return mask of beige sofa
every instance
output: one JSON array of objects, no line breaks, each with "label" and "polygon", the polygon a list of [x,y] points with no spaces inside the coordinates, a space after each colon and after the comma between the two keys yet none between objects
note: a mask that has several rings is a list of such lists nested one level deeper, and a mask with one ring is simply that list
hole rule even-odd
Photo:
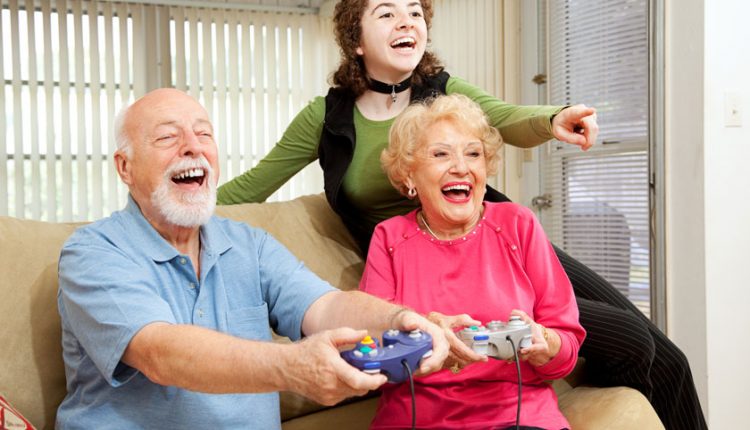
[{"label": "beige sofa", "polygon": [[[65,382],[60,343],[60,324],[56,303],[58,254],[61,246],[77,225],[69,223],[46,223],[0,217],[0,369],[0,392],[39,429],[53,428],[56,409],[65,394]],[[241,205],[217,208],[218,214],[266,229],[282,242],[312,270],[335,286],[345,290],[356,288],[364,264],[353,241],[321,195],[304,197],[288,202]],[[594,388],[576,385],[579,378],[575,376],[553,383],[559,395],[560,406],[574,429],[659,429],[663,427],[651,406],[641,394],[629,388]],[[282,417],[284,430],[345,429],[365,429],[372,417],[377,399],[354,400],[331,408],[324,408],[291,393],[282,393]]]}]

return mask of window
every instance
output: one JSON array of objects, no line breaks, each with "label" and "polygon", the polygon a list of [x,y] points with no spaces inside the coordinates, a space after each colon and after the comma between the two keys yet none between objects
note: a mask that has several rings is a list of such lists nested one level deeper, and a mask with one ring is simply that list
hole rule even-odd
[{"label": "window", "polygon": [[541,212],[541,219],[552,241],[607,279],[649,316],[650,312],[649,157],[649,11],[646,0],[550,0],[547,5],[549,60],[549,103],[562,105],[581,103],[596,107],[601,130],[597,146],[585,153],[573,146],[556,142],[550,143],[543,162],[543,190],[552,206]]},{"label": "window", "polygon": [[[222,179],[233,177],[254,165],[270,149],[295,114],[310,98],[324,92],[326,75],[331,68],[329,47],[317,42],[322,25],[313,9],[270,7],[224,10],[219,3],[216,9],[75,0],[0,0],[0,84],[0,214],[50,221],[94,220],[122,207],[127,191],[117,176],[111,158],[115,148],[111,121],[120,108],[153,87],[172,86],[188,91],[205,105],[217,124]],[[322,181],[308,178],[319,170],[304,172],[276,193],[275,199],[322,191]]]}]

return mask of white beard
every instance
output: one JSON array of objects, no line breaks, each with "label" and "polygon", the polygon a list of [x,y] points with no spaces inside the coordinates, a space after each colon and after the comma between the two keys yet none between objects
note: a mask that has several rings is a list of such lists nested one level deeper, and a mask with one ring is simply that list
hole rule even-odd
[{"label": "white beard", "polygon": [[[170,167],[165,174],[162,182],[151,195],[151,203],[168,223],[183,227],[196,227],[207,223],[214,212],[216,201],[216,186],[214,178],[214,172],[204,156],[198,159],[182,159]],[[203,180],[206,186],[192,192],[182,192],[173,186],[172,177],[182,171],[193,168],[203,168],[207,173]]]}]

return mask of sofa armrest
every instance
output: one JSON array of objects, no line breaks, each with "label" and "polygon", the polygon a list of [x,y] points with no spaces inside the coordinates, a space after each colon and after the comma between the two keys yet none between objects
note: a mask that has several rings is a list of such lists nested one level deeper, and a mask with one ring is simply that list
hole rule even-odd
[{"label": "sofa armrest", "polygon": [[566,392],[559,396],[559,406],[573,428],[577,430],[592,430],[596,429],[623,430],[635,429],[644,430],[660,430],[665,428],[650,403],[639,391],[626,387],[610,387],[606,388],[579,386]]}]

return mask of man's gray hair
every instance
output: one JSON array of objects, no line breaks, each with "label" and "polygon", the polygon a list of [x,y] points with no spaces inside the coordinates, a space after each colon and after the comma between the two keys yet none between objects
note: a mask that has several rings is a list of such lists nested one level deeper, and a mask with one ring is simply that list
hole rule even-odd
[{"label": "man's gray hair", "polygon": [[130,139],[125,129],[125,120],[132,105],[125,105],[115,117],[113,125],[114,129],[114,135],[117,149],[125,154],[126,157],[131,158],[132,156],[132,147]]}]

